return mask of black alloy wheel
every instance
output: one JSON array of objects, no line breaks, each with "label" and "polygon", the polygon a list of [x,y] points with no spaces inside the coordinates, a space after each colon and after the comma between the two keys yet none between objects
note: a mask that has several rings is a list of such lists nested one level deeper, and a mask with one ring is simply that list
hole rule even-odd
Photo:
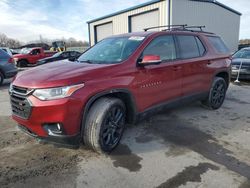
[{"label": "black alloy wheel", "polygon": [[117,105],[117,106],[112,107],[108,113],[107,114],[103,123],[103,125],[100,134],[101,140],[100,138],[101,145],[102,145],[106,148],[111,148],[115,147],[118,143],[122,135],[124,127],[125,121],[125,114],[124,109],[120,106]]}]

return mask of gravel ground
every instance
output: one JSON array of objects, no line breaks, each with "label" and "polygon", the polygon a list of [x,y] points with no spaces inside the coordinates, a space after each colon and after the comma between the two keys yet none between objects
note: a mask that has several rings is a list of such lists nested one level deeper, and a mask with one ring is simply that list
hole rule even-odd
[{"label": "gravel ground", "polygon": [[204,108],[198,103],[187,105],[163,112],[147,119],[136,125],[128,125],[120,145],[116,150],[109,155],[99,155],[87,149],[83,146],[77,150],[61,148],[48,144],[43,144],[19,131],[16,127],[16,123],[11,118],[8,91],[8,80],[0,89],[0,187],[108,187],[133,187],[138,188],[143,187],[160,187],[164,188],[185,187],[193,187],[250,188],[250,87],[248,83],[238,86],[231,84],[224,105],[219,110],[211,111]]}]

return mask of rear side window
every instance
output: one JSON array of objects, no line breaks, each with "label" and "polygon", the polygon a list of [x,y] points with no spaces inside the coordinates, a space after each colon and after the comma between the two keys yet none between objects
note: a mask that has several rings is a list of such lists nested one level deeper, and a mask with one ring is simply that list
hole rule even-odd
[{"label": "rear side window", "polygon": [[210,42],[218,54],[219,53],[229,53],[229,50],[225,44],[220,37],[209,36],[208,38]]},{"label": "rear side window", "polygon": [[[201,43],[200,45],[202,45],[200,50],[199,48],[197,40],[195,36],[181,35],[177,35],[178,43],[179,41],[180,55],[182,59],[185,59],[192,58],[201,56],[200,51],[204,53],[204,47]],[[203,46],[203,51],[202,49]]]},{"label": "rear side window", "polygon": [[162,61],[163,60],[172,60],[176,59],[176,52],[175,45],[174,41],[173,36],[169,35],[165,36],[160,36],[153,40],[145,49],[143,53],[143,55],[159,55]]},{"label": "rear side window", "polygon": [[194,37],[196,38],[196,40],[198,47],[200,55],[200,56],[204,55],[204,54],[206,50],[204,46],[198,37]]}]

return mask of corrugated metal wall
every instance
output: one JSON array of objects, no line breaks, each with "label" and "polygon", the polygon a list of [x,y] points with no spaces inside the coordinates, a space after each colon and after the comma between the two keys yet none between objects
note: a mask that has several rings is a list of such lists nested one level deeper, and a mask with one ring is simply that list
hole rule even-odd
[{"label": "corrugated metal wall", "polygon": [[204,25],[206,26],[205,30],[208,31],[213,32],[222,37],[224,41],[233,53],[238,48],[239,32],[240,16],[228,10],[217,5],[211,3],[201,2],[197,2],[185,0],[172,0],[172,17],[171,15],[172,24],[177,24],[200,25]]},{"label": "corrugated metal wall", "polygon": [[166,25],[167,21],[167,9],[166,11],[167,5],[167,1],[163,1],[143,7],[130,11],[117,15],[107,18],[91,23],[90,24],[90,44],[93,45],[95,40],[94,31],[94,27],[95,25],[99,25],[108,22],[113,22],[113,35],[117,34],[128,33],[129,28],[128,27],[129,24],[128,23],[129,16],[137,14],[158,8],[159,10],[159,25]]}]

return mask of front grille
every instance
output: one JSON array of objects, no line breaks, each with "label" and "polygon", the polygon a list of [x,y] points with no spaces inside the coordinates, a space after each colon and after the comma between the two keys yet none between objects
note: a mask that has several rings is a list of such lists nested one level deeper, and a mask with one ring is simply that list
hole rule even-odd
[{"label": "front grille", "polygon": [[31,113],[32,108],[31,105],[31,104],[27,98],[28,96],[28,95],[33,91],[26,88],[16,87],[18,86],[12,86],[12,88],[10,91],[10,99],[11,103],[12,113],[17,116],[26,119],[28,119]]}]

